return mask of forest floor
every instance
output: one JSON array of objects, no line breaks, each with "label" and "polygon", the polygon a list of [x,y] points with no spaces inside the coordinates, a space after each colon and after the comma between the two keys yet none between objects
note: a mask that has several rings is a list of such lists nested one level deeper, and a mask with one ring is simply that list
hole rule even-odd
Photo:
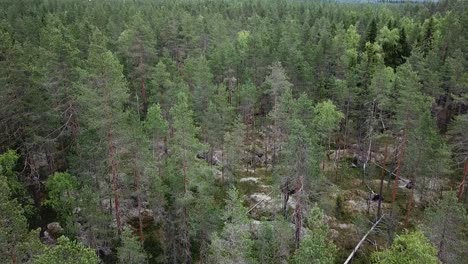
[{"label": "forest floor", "polygon": [[[381,173],[381,169],[374,166],[369,167],[368,174],[364,177],[363,169],[353,166],[352,161],[345,159],[338,162],[336,167],[333,161],[326,160],[321,166],[324,179],[316,186],[312,186],[311,200],[324,210],[327,222],[330,228],[330,236],[338,247],[339,251],[339,259],[344,261],[360,239],[368,230],[377,218],[378,200],[373,201],[370,189],[376,193],[379,192]],[[244,197],[246,207],[250,208],[250,217],[257,221],[271,221],[277,213],[281,211],[281,194],[275,182],[271,167],[259,166],[255,168],[247,168],[236,177],[236,185]],[[353,263],[369,263],[368,257],[372,251],[386,246],[392,236],[397,232],[405,228],[404,221],[410,190],[401,185],[398,190],[394,207],[390,202],[394,179],[389,177],[387,172],[383,184],[382,213],[386,216],[382,222],[368,238],[355,256]],[[412,219],[418,219],[422,212],[422,208],[416,203],[411,215]],[[295,205],[294,195],[288,202],[289,215],[292,216]],[[409,224],[417,222],[413,221]]]}]

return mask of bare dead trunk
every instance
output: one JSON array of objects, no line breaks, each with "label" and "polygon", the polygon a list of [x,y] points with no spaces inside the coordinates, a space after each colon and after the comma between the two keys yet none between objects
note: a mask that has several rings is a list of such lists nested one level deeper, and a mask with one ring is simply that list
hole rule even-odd
[{"label": "bare dead trunk", "polygon": [[382,197],[383,188],[383,184],[385,176],[386,170],[386,166],[388,155],[388,145],[386,145],[385,149],[384,160],[382,165],[381,176],[379,191],[378,207],[377,218],[377,219],[381,217],[381,207],[383,196]]}]

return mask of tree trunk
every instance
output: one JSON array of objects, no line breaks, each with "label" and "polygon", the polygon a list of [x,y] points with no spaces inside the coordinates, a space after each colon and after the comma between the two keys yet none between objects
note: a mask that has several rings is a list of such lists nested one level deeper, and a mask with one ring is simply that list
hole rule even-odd
[{"label": "tree trunk", "polygon": [[148,106],[147,101],[146,88],[145,84],[144,67],[143,58],[144,57],[140,56],[139,66],[141,69],[141,94],[143,102],[142,110],[144,118],[146,115]]},{"label": "tree trunk", "polygon": [[466,181],[467,176],[468,172],[468,158],[465,162],[464,169],[463,178],[461,183],[459,187],[458,194],[458,202],[461,202],[463,197]]},{"label": "tree trunk", "polygon": [[396,177],[394,181],[392,193],[392,203],[394,203],[396,199],[396,197],[398,186],[398,181],[400,176],[401,168],[405,151],[406,146],[406,142],[407,132],[405,128],[404,132],[402,145],[398,155],[397,168],[396,173]]},{"label": "tree trunk", "polygon": [[15,253],[13,251],[11,254],[11,258],[12,264],[16,264],[17,262],[17,257]]},{"label": "tree trunk", "polygon": [[367,174],[367,171],[368,163],[371,157],[372,144],[373,126],[373,121],[375,104],[375,100],[374,100],[371,107],[371,112],[369,124],[369,130],[368,134],[369,140],[368,149],[366,155],[366,160],[364,164],[364,174]]},{"label": "tree trunk", "polygon": [[111,175],[112,177],[111,182],[114,199],[115,215],[116,222],[117,228],[118,233],[120,234],[121,228],[120,211],[119,194],[118,182],[117,167],[115,147],[113,143],[113,136],[111,128],[110,130],[109,128],[107,137],[108,139],[108,156],[109,162],[111,166]]},{"label": "tree trunk", "polygon": [[384,160],[382,165],[381,176],[379,192],[378,209],[377,215],[377,219],[381,217],[381,205],[383,197],[382,195],[383,189],[383,184],[385,176],[387,159],[388,157],[388,145],[386,145],[385,149]]},{"label": "tree trunk", "polygon": [[437,255],[440,260],[443,261],[445,260],[445,242],[446,230],[447,226],[445,220],[443,226],[442,235],[440,241],[438,245],[438,253]]},{"label": "tree trunk", "polygon": [[303,178],[304,177],[300,176],[299,177],[296,188],[296,196],[297,198],[295,212],[295,245],[296,249],[299,248],[301,236],[303,219],[302,218],[303,214],[302,209],[302,196]]},{"label": "tree trunk", "polygon": [[[184,255],[186,264],[190,264],[192,262],[191,257],[191,250],[189,230],[188,217],[188,213],[186,205],[184,205],[183,208],[183,229],[182,231],[183,235],[182,239]],[[188,190],[187,166],[187,162],[184,158],[183,165],[184,189],[184,195],[186,195]]]},{"label": "tree trunk", "polygon": [[410,215],[412,211],[414,203],[414,186],[411,190],[410,195],[410,197],[408,201],[406,214],[405,219],[405,226],[407,227],[409,223],[410,217]]},{"label": "tree trunk", "polygon": [[[142,206],[141,205],[141,178],[140,171],[137,166],[136,168],[135,166],[135,182],[137,198],[138,219],[139,223],[138,224],[138,233],[140,241],[144,241],[143,228],[142,218],[141,213]],[[135,163],[137,162],[135,161],[134,161]]]}]

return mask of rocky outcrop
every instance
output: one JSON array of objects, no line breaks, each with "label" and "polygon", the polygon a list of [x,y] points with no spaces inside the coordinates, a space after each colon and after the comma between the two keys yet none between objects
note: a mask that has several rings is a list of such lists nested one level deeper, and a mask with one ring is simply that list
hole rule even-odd
[{"label": "rocky outcrop", "polygon": [[62,235],[63,229],[60,224],[61,223],[56,222],[52,222],[48,224],[47,223],[46,229],[44,232],[43,237],[42,239],[45,244],[55,244],[58,237],[59,237]]},{"label": "rocky outcrop", "polygon": [[[271,216],[275,214],[280,213],[282,209],[282,201],[279,197],[275,198],[265,193],[254,193],[250,195],[249,194],[248,199],[250,206],[258,205],[252,210],[251,215],[255,218],[259,218],[263,216]],[[291,210],[295,209],[296,202],[293,196],[291,196],[288,201],[287,206]]]},{"label": "rocky outcrop", "polygon": [[139,225],[139,217],[141,216],[143,228],[147,228],[155,222],[153,211],[150,209],[142,208],[139,212],[138,208],[133,208],[128,211],[128,212],[125,218],[126,222],[132,226],[132,227],[137,228]]}]

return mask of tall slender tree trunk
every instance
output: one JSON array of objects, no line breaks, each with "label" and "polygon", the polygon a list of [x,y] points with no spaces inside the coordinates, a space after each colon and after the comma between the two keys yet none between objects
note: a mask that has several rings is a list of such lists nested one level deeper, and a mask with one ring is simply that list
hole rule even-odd
[{"label": "tall slender tree trunk", "polygon": [[297,198],[295,212],[295,245],[296,249],[299,248],[301,236],[303,219],[302,202],[302,198],[303,180],[303,176],[299,176],[296,188],[296,196]]},{"label": "tall slender tree trunk", "polygon": [[388,155],[388,143],[385,148],[384,160],[382,166],[380,183],[379,192],[378,207],[377,218],[378,220],[381,216],[381,207],[383,196],[382,197],[383,188],[383,184],[385,176],[386,170],[386,166]]},{"label": "tall slender tree trunk", "polygon": [[[183,231],[182,229],[183,235],[183,239],[182,237],[184,255],[186,264],[190,264],[192,262],[191,257],[191,250],[189,230],[188,217],[188,213],[186,205],[184,205],[183,208]],[[184,195],[186,195],[188,190],[187,166],[187,161],[184,157],[183,166],[184,188]]]},{"label": "tall slender tree trunk", "polygon": [[406,147],[407,133],[406,129],[405,127],[403,138],[403,140],[400,151],[399,151],[397,164],[396,175],[393,186],[392,193],[392,203],[394,203],[396,199],[396,196],[398,187],[398,183],[401,171],[401,168],[403,160]]},{"label": "tall slender tree trunk", "polygon": [[15,253],[13,251],[11,254],[11,258],[12,264],[16,264],[17,262],[17,257]]},{"label": "tall slender tree trunk", "polygon": [[371,158],[372,143],[373,129],[374,110],[375,106],[375,100],[374,98],[371,108],[371,112],[369,124],[369,130],[368,134],[369,140],[368,149],[366,155],[366,160],[364,164],[364,173],[367,174],[367,171],[368,163]]},{"label": "tall slender tree trunk", "polygon": [[443,261],[445,260],[445,240],[447,225],[448,224],[444,221],[443,225],[442,236],[441,235],[440,241],[438,245],[438,251],[437,255],[440,260]]},{"label": "tall slender tree trunk", "polygon": [[463,177],[462,181],[459,187],[458,194],[458,202],[461,202],[463,197],[466,181],[467,176],[468,172],[468,157],[466,161],[465,161]]},{"label": "tall slender tree trunk", "polygon": [[148,107],[146,91],[145,79],[144,72],[144,65],[143,56],[140,56],[139,65],[140,68],[142,72],[141,73],[141,88],[142,104],[143,104],[142,108],[143,116],[146,116],[147,111]]},{"label": "tall slender tree trunk", "polygon": [[221,160],[222,158],[221,169],[222,187],[224,190],[225,180],[225,169],[224,152],[224,143],[221,151]]},{"label": "tall slender tree trunk", "polygon": [[109,155],[108,159],[111,166],[111,173],[112,177],[111,182],[114,199],[115,215],[116,222],[117,228],[118,233],[120,234],[121,229],[120,210],[119,195],[118,191],[119,191],[118,185],[117,164],[115,155],[116,155],[115,147],[112,140],[113,140],[112,130],[110,129],[109,128],[107,137],[108,139],[109,154],[107,155]]},{"label": "tall slender tree trunk", "polygon": [[136,164],[135,171],[135,183],[137,198],[138,219],[139,223],[138,228],[138,233],[140,241],[144,241],[143,228],[142,218],[141,213],[142,208],[141,203],[141,177],[139,168],[138,168]]},{"label": "tall slender tree trunk", "polygon": [[110,111],[109,92],[108,90],[105,95],[105,111],[106,117],[109,123],[107,125],[107,133],[108,155],[108,161],[111,168],[111,183],[114,200],[115,216],[118,234],[120,234],[121,230],[120,208],[119,195],[119,187],[117,166],[116,153],[116,148],[113,141],[113,135],[112,116]]},{"label": "tall slender tree trunk", "polygon": [[410,197],[408,201],[406,213],[405,220],[405,226],[407,227],[409,224],[410,217],[414,204],[414,186],[413,186],[410,193]]}]

